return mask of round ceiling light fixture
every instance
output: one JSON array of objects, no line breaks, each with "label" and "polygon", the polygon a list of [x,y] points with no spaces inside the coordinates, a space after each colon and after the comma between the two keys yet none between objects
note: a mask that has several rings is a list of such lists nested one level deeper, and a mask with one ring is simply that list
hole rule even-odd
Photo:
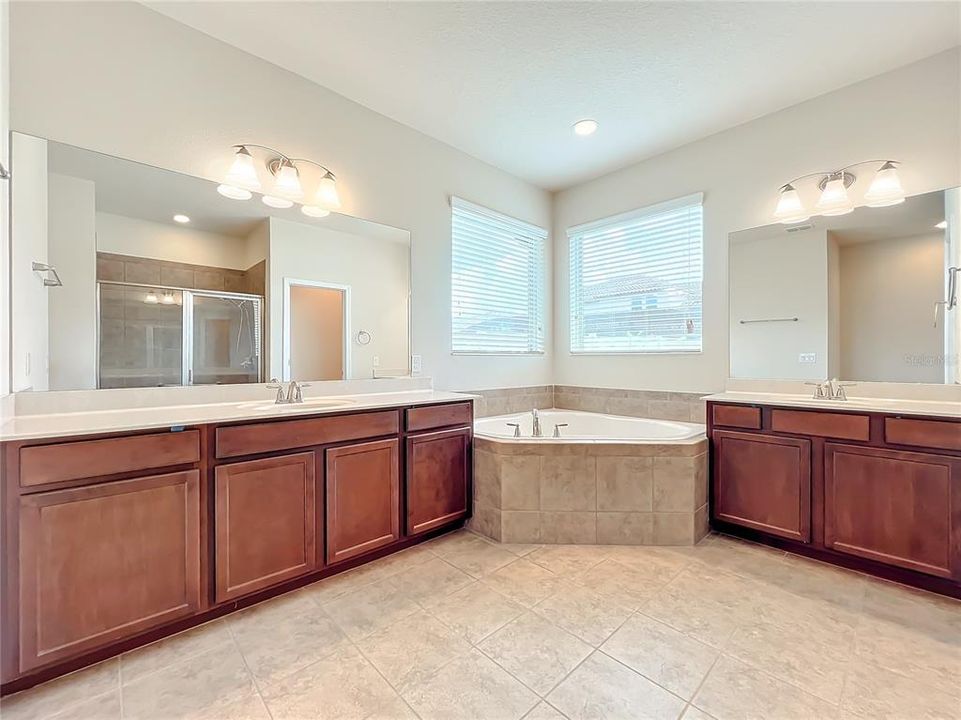
[{"label": "round ceiling light fixture", "polygon": [[574,123],[573,128],[575,134],[581,136],[587,136],[592,134],[598,129],[598,124],[596,120],[590,119],[583,119]]},{"label": "round ceiling light fixture", "polygon": [[176,214],[172,217],[174,221],[181,224],[186,224],[190,222],[189,216],[182,214]]}]

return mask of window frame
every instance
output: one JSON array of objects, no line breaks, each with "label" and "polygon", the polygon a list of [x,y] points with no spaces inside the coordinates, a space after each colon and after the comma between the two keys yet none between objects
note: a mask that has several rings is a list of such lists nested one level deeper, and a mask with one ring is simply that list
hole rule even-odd
[{"label": "window frame", "polygon": [[[601,356],[655,356],[678,355],[689,356],[703,354],[705,337],[704,328],[704,239],[703,192],[698,192],[615,215],[569,227],[566,232],[568,243],[568,355],[580,357]],[[574,347],[575,334],[577,327],[575,313],[577,306],[575,305],[574,246],[576,236],[631,222],[677,209],[698,206],[701,211],[700,256],[701,265],[699,301],[701,320],[700,342],[697,348],[685,349],[680,348],[621,350],[609,350],[597,349],[579,350]]]},{"label": "window frame", "polygon": [[[547,312],[547,241],[550,233],[547,229],[452,195],[450,199],[451,214],[450,271],[450,352],[451,356],[465,356],[490,357],[494,356],[515,357],[536,357],[545,355],[548,341]],[[528,335],[528,349],[520,350],[490,349],[492,350],[470,349],[455,349],[454,272],[454,265],[456,258],[454,247],[454,230],[455,214],[459,211],[472,214],[479,217],[486,217],[501,224],[512,226],[536,244],[536,250],[528,273],[536,280],[536,284],[528,284],[528,291],[536,294],[536,315],[529,315],[528,321],[540,330],[535,336]],[[529,349],[533,346],[540,349]]]}]

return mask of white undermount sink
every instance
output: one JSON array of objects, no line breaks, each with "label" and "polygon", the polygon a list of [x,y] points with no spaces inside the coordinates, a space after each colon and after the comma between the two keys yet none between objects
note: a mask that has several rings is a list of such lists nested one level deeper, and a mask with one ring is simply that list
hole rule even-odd
[{"label": "white undermount sink", "polygon": [[355,400],[339,398],[306,398],[300,403],[279,404],[273,401],[262,401],[245,403],[238,405],[238,409],[256,412],[277,412],[294,411],[298,409],[329,409],[346,408],[356,404]]}]

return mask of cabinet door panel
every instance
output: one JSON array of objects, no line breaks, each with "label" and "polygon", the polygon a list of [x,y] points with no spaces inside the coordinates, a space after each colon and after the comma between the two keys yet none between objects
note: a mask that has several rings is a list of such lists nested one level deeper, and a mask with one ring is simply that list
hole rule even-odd
[{"label": "cabinet door panel", "polygon": [[412,535],[422,533],[465,517],[468,511],[468,491],[470,428],[411,436],[407,440],[407,532]]},{"label": "cabinet door panel", "polygon": [[836,551],[943,577],[961,577],[961,459],[931,454],[896,451],[835,444],[825,444],[825,545]]},{"label": "cabinet door panel", "polygon": [[315,457],[313,453],[296,454],[219,466],[215,471],[216,599],[221,602],[267,587],[313,570],[316,566],[316,530]]},{"label": "cabinet door panel", "polygon": [[399,440],[392,439],[331,448],[326,451],[326,492],[327,562],[334,563],[363,554],[392,543],[399,539]]},{"label": "cabinet door panel", "polygon": [[809,440],[747,433],[716,431],[714,435],[714,518],[805,543],[811,540],[811,445]]},{"label": "cabinet door panel", "polygon": [[200,605],[200,531],[199,472],[194,470],[24,496],[20,500],[20,670],[25,671],[82,653],[197,611]]}]

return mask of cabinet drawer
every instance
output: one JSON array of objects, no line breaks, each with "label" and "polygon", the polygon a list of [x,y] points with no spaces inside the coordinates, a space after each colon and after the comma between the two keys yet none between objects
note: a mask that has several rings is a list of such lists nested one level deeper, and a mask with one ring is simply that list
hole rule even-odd
[{"label": "cabinet drawer", "polygon": [[760,408],[742,405],[714,405],[712,411],[712,421],[714,425],[751,429],[761,429],[761,412]]},{"label": "cabinet drawer", "polygon": [[406,411],[406,426],[408,431],[415,431],[459,425],[469,425],[471,421],[471,402],[455,404],[412,408]]},{"label": "cabinet drawer", "polygon": [[260,423],[216,428],[216,458],[223,458],[320,445],[399,433],[399,414],[396,410],[361,414],[288,421]]},{"label": "cabinet drawer", "polygon": [[866,415],[773,409],[771,419],[771,429],[776,432],[835,438],[859,441],[868,441],[870,436],[869,416]]},{"label": "cabinet drawer", "polygon": [[887,417],[884,423],[885,441],[890,444],[896,444],[961,451],[961,422],[937,421],[905,418]]},{"label": "cabinet drawer", "polygon": [[200,458],[200,433],[196,429],[180,432],[172,432],[24,447],[20,449],[20,485],[24,487],[154,469],[198,462]]}]

